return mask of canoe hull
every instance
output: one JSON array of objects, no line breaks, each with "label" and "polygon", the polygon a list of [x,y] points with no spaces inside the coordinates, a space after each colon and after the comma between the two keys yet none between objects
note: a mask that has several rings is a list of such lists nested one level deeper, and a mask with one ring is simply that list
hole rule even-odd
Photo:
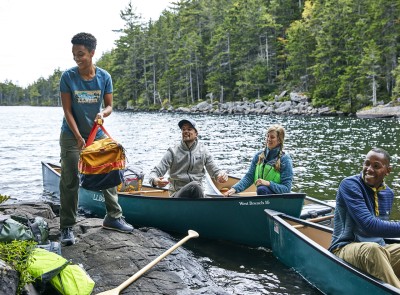
[{"label": "canoe hull", "polygon": [[[310,283],[322,292],[326,294],[400,294],[398,289],[356,269],[333,254],[326,249],[329,245],[330,240],[322,246],[304,234],[293,228],[290,224],[290,220],[295,220],[289,217],[282,218],[283,214],[269,210],[266,210],[269,222],[269,227],[271,248],[275,256],[286,265],[294,269]],[[303,220],[296,220],[299,224],[304,224],[310,228],[316,228],[320,229],[319,233],[314,235],[320,238],[325,234],[331,236],[333,230],[328,227],[310,223]]]},{"label": "canoe hull", "polygon": [[[257,246],[270,247],[269,239],[268,220],[265,216],[264,209],[280,210],[290,215],[299,217],[305,196],[305,194],[291,194],[256,197],[186,199],[157,197],[136,196],[119,194],[119,203],[123,209],[123,213],[126,220],[133,225],[155,227],[168,232],[186,233],[190,229],[197,231],[201,237],[206,238],[230,241],[251,246]],[[106,214],[103,193],[90,191],[81,188],[79,194],[79,206],[97,216],[102,217]]]},{"label": "canoe hull", "polygon": [[60,173],[56,170],[58,169],[56,165],[54,165],[47,163],[42,162],[42,170],[43,188],[45,192],[53,195],[58,196],[60,195],[59,187],[60,179]]},{"label": "canoe hull", "polygon": [[[155,227],[165,231],[185,234],[190,229],[197,231],[202,238],[224,240],[256,247],[270,247],[268,225],[268,220],[265,216],[264,209],[270,209],[280,211],[292,216],[300,217],[305,194],[289,194],[243,197],[233,197],[225,198],[220,196],[208,197],[200,199],[190,199],[170,198],[165,196],[159,196],[155,193],[151,195],[135,195],[124,193],[118,193],[118,201],[122,208],[126,221],[138,227]],[[79,207],[85,211],[101,218],[106,214],[103,193],[98,191],[91,191],[79,188]],[[42,162],[43,171],[43,183],[45,191],[58,190],[60,174],[55,169],[56,165],[51,165]],[[149,187],[143,187],[142,190],[152,189]]]}]

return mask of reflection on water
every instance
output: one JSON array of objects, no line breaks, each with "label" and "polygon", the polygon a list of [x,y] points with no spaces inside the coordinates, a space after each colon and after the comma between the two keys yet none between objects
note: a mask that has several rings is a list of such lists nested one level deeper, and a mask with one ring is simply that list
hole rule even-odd
[{"label": "reflection on water", "polygon": [[[398,158],[398,147],[400,142],[399,123],[397,119],[369,120],[345,117],[313,117],[234,115],[215,115],[197,114],[191,116],[197,121],[200,138],[209,148],[217,163],[231,174],[240,177],[244,175],[255,152],[263,146],[266,127],[278,122],[286,128],[285,150],[293,157],[295,177],[293,190],[324,200],[331,200],[335,198],[336,189],[343,178],[360,172],[363,158],[370,148],[377,146],[385,148],[393,157],[393,171],[386,181],[399,196],[400,191]],[[33,201],[43,198],[41,167],[40,161],[45,161],[55,163],[59,163],[59,149],[58,140],[62,117],[62,108],[32,107],[0,107],[0,143],[1,165],[0,194],[12,196],[16,201]],[[233,254],[218,244],[212,246],[208,252],[203,253],[203,259],[214,279],[233,294],[311,294],[316,291],[304,284],[299,277],[276,261],[268,251],[257,249],[241,249],[233,247],[237,252]],[[180,131],[177,124],[186,114],[115,112],[105,122],[105,129],[127,149],[128,165],[141,166],[145,175],[159,161],[169,146],[176,144],[180,139]],[[394,219],[400,219],[400,206],[396,201],[396,209],[393,214]],[[205,247],[197,248],[200,254]],[[216,252],[218,257],[211,258]]]}]

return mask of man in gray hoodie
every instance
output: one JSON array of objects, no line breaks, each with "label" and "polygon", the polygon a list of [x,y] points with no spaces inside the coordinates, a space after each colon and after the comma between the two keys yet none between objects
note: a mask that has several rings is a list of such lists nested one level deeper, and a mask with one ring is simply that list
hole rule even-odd
[{"label": "man in gray hoodie", "polygon": [[[182,132],[182,140],[178,145],[169,148],[158,165],[153,168],[149,175],[149,183],[155,187],[164,187],[169,184],[170,197],[183,198],[200,198],[204,197],[204,190],[202,184],[206,169],[211,177],[222,183],[228,181],[228,176],[226,172],[218,168],[208,150],[203,144],[198,141],[198,132],[196,128],[196,122],[191,119],[183,119],[178,124]],[[169,176],[168,180],[163,177],[169,170]]]}]

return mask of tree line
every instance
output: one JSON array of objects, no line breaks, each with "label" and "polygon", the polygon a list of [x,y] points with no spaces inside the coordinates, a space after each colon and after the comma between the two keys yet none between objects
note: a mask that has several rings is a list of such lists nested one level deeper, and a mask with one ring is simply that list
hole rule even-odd
[{"label": "tree line", "polygon": [[[131,3],[119,13],[125,24],[119,33],[115,48],[101,56],[97,65],[109,71],[114,81],[114,104],[119,108],[137,108],[158,109],[162,105],[190,105],[206,99],[215,102],[222,102],[246,99],[272,100],[278,94],[285,90],[301,92],[309,96],[314,107],[327,106],[350,114],[365,106],[376,105],[378,101],[389,102],[397,99],[400,95],[399,39],[400,35],[400,0],[186,0],[180,0],[164,10],[157,20],[144,22]],[[24,89],[9,83],[0,83],[0,104],[59,105],[58,82],[62,72],[58,69],[47,79],[41,79]]]}]

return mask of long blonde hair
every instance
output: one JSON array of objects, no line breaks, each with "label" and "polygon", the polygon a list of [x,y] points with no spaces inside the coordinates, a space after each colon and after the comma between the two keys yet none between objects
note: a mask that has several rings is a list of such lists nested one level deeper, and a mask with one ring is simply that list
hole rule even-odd
[{"label": "long blonde hair", "polygon": [[[276,132],[277,134],[278,139],[280,143],[280,149],[276,163],[274,165],[275,170],[280,171],[281,165],[281,158],[283,151],[284,142],[285,136],[285,130],[283,126],[278,124],[272,124],[267,130],[266,134],[268,134],[271,132]],[[262,163],[265,157],[265,153],[263,152],[259,155],[258,164]]]}]

